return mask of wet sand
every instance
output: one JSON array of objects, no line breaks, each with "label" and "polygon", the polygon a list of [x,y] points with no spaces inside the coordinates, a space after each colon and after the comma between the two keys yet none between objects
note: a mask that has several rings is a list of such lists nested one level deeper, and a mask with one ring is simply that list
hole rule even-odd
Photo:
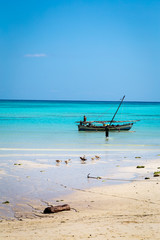
[{"label": "wet sand", "polygon": [[[20,240],[31,239],[42,239],[47,240],[54,239],[58,240],[81,239],[102,239],[145,240],[158,240],[160,235],[160,229],[159,225],[160,221],[160,177],[151,177],[150,179],[144,180],[139,180],[118,185],[111,185],[87,189],[76,189],[72,195],[64,196],[63,200],[56,203],[57,205],[66,203],[71,206],[71,210],[47,215],[42,214],[43,211],[47,204],[52,204],[52,202],[45,202],[44,204],[34,203],[32,213],[28,210],[28,215],[23,213],[22,209],[18,208],[15,212],[18,220],[2,220],[0,223],[0,239]],[[145,176],[149,170],[153,172],[159,167],[159,159],[157,159],[143,169],[137,169],[134,167],[129,167],[126,171],[131,173],[139,171]]]}]

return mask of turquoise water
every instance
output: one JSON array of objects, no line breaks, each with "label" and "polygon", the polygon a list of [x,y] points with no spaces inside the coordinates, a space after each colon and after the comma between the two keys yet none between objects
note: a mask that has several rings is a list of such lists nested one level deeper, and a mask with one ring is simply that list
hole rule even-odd
[{"label": "turquoise water", "polygon": [[140,120],[140,122],[135,123],[131,130],[135,131],[134,134],[130,133],[110,134],[111,140],[106,143],[106,140],[103,133],[86,133],[77,131],[77,127],[75,122],[81,120],[84,114],[87,116],[87,120],[110,120],[115,112],[119,102],[76,102],[54,101],[0,101],[0,129],[1,135],[0,144],[1,148],[58,148],[83,148],[101,147],[101,144],[106,144],[106,146],[117,144],[123,145],[128,144],[135,145],[154,145],[155,147],[160,144],[160,130],[159,126],[160,122],[160,103],[148,103],[128,102],[124,102],[117,115],[115,120]]},{"label": "turquoise water", "polygon": [[[79,132],[76,122],[82,119],[85,114],[88,121],[97,120],[111,120],[118,106],[119,102],[108,102],[52,101],[0,101],[0,204],[0,212],[2,217],[14,217],[14,209],[17,203],[28,202],[32,199],[50,201],[71,192],[76,188],[88,188],[94,186],[101,186],[104,184],[113,184],[120,181],[108,182],[87,179],[86,175],[90,172],[92,176],[106,176],[112,178],[116,178],[118,172],[123,179],[133,178],[136,176],[129,176],[122,171],[126,167],[139,165],[157,158],[160,153],[160,103],[124,102],[117,115],[115,120],[141,120],[134,124],[131,131],[123,132],[111,132],[107,140],[104,132]],[[86,155],[87,159],[85,163],[80,161],[80,156]],[[95,155],[99,155],[102,158],[91,160]],[[6,206],[2,202],[7,200],[11,203]],[[72,160],[66,165],[64,161],[70,158]],[[63,161],[58,164],[56,162],[57,159]]]}]

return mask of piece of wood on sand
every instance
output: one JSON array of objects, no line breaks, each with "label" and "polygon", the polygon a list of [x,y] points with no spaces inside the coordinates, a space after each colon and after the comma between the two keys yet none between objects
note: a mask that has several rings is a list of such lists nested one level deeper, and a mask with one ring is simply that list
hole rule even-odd
[{"label": "piece of wood on sand", "polygon": [[44,212],[42,213],[46,214],[55,213],[63,211],[69,211],[70,210],[70,206],[67,204],[63,204],[65,205],[52,206],[45,208]]}]

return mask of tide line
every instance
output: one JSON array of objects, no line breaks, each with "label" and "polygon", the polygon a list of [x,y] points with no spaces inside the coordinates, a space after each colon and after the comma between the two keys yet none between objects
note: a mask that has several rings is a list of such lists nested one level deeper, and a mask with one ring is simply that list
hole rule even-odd
[{"label": "tide line", "polygon": [[[106,148],[98,148],[100,149],[90,148],[77,148],[61,149],[53,148],[55,149],[43,148],[0,148],[0,151],[36,151],[41,152],[39,151],[56,152],[61,151],[65,152],[66,150],[66,152],[71,151],[69,152],[76,151],[95,151],[93,152],[98,151],[129,151],[134,150],[130,148],[126,148],[126,146],[130,146],[131,148],[131,146],[144,147],[155,146],[153,145],[125,145],[124,148],[111,148],[107,148],[109,146],[106,146]],[[147,151],[152,151],[155,149],[146,149],[144,150]],[[139,149],[133,149],[137,151],[141,150],[143,150],[145,149],[143,149],[137,148]],[[110,147],[112,146],[116,147],[118,145],[110,145]]]}]

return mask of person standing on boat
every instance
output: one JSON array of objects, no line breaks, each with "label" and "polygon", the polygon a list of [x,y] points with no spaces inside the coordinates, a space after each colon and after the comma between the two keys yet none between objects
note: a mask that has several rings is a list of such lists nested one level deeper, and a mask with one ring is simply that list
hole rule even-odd
[{"label": "person standing on boat", "polygon": [[85,115],[84,116],[84,121],[85,123],[87,119]]}]

